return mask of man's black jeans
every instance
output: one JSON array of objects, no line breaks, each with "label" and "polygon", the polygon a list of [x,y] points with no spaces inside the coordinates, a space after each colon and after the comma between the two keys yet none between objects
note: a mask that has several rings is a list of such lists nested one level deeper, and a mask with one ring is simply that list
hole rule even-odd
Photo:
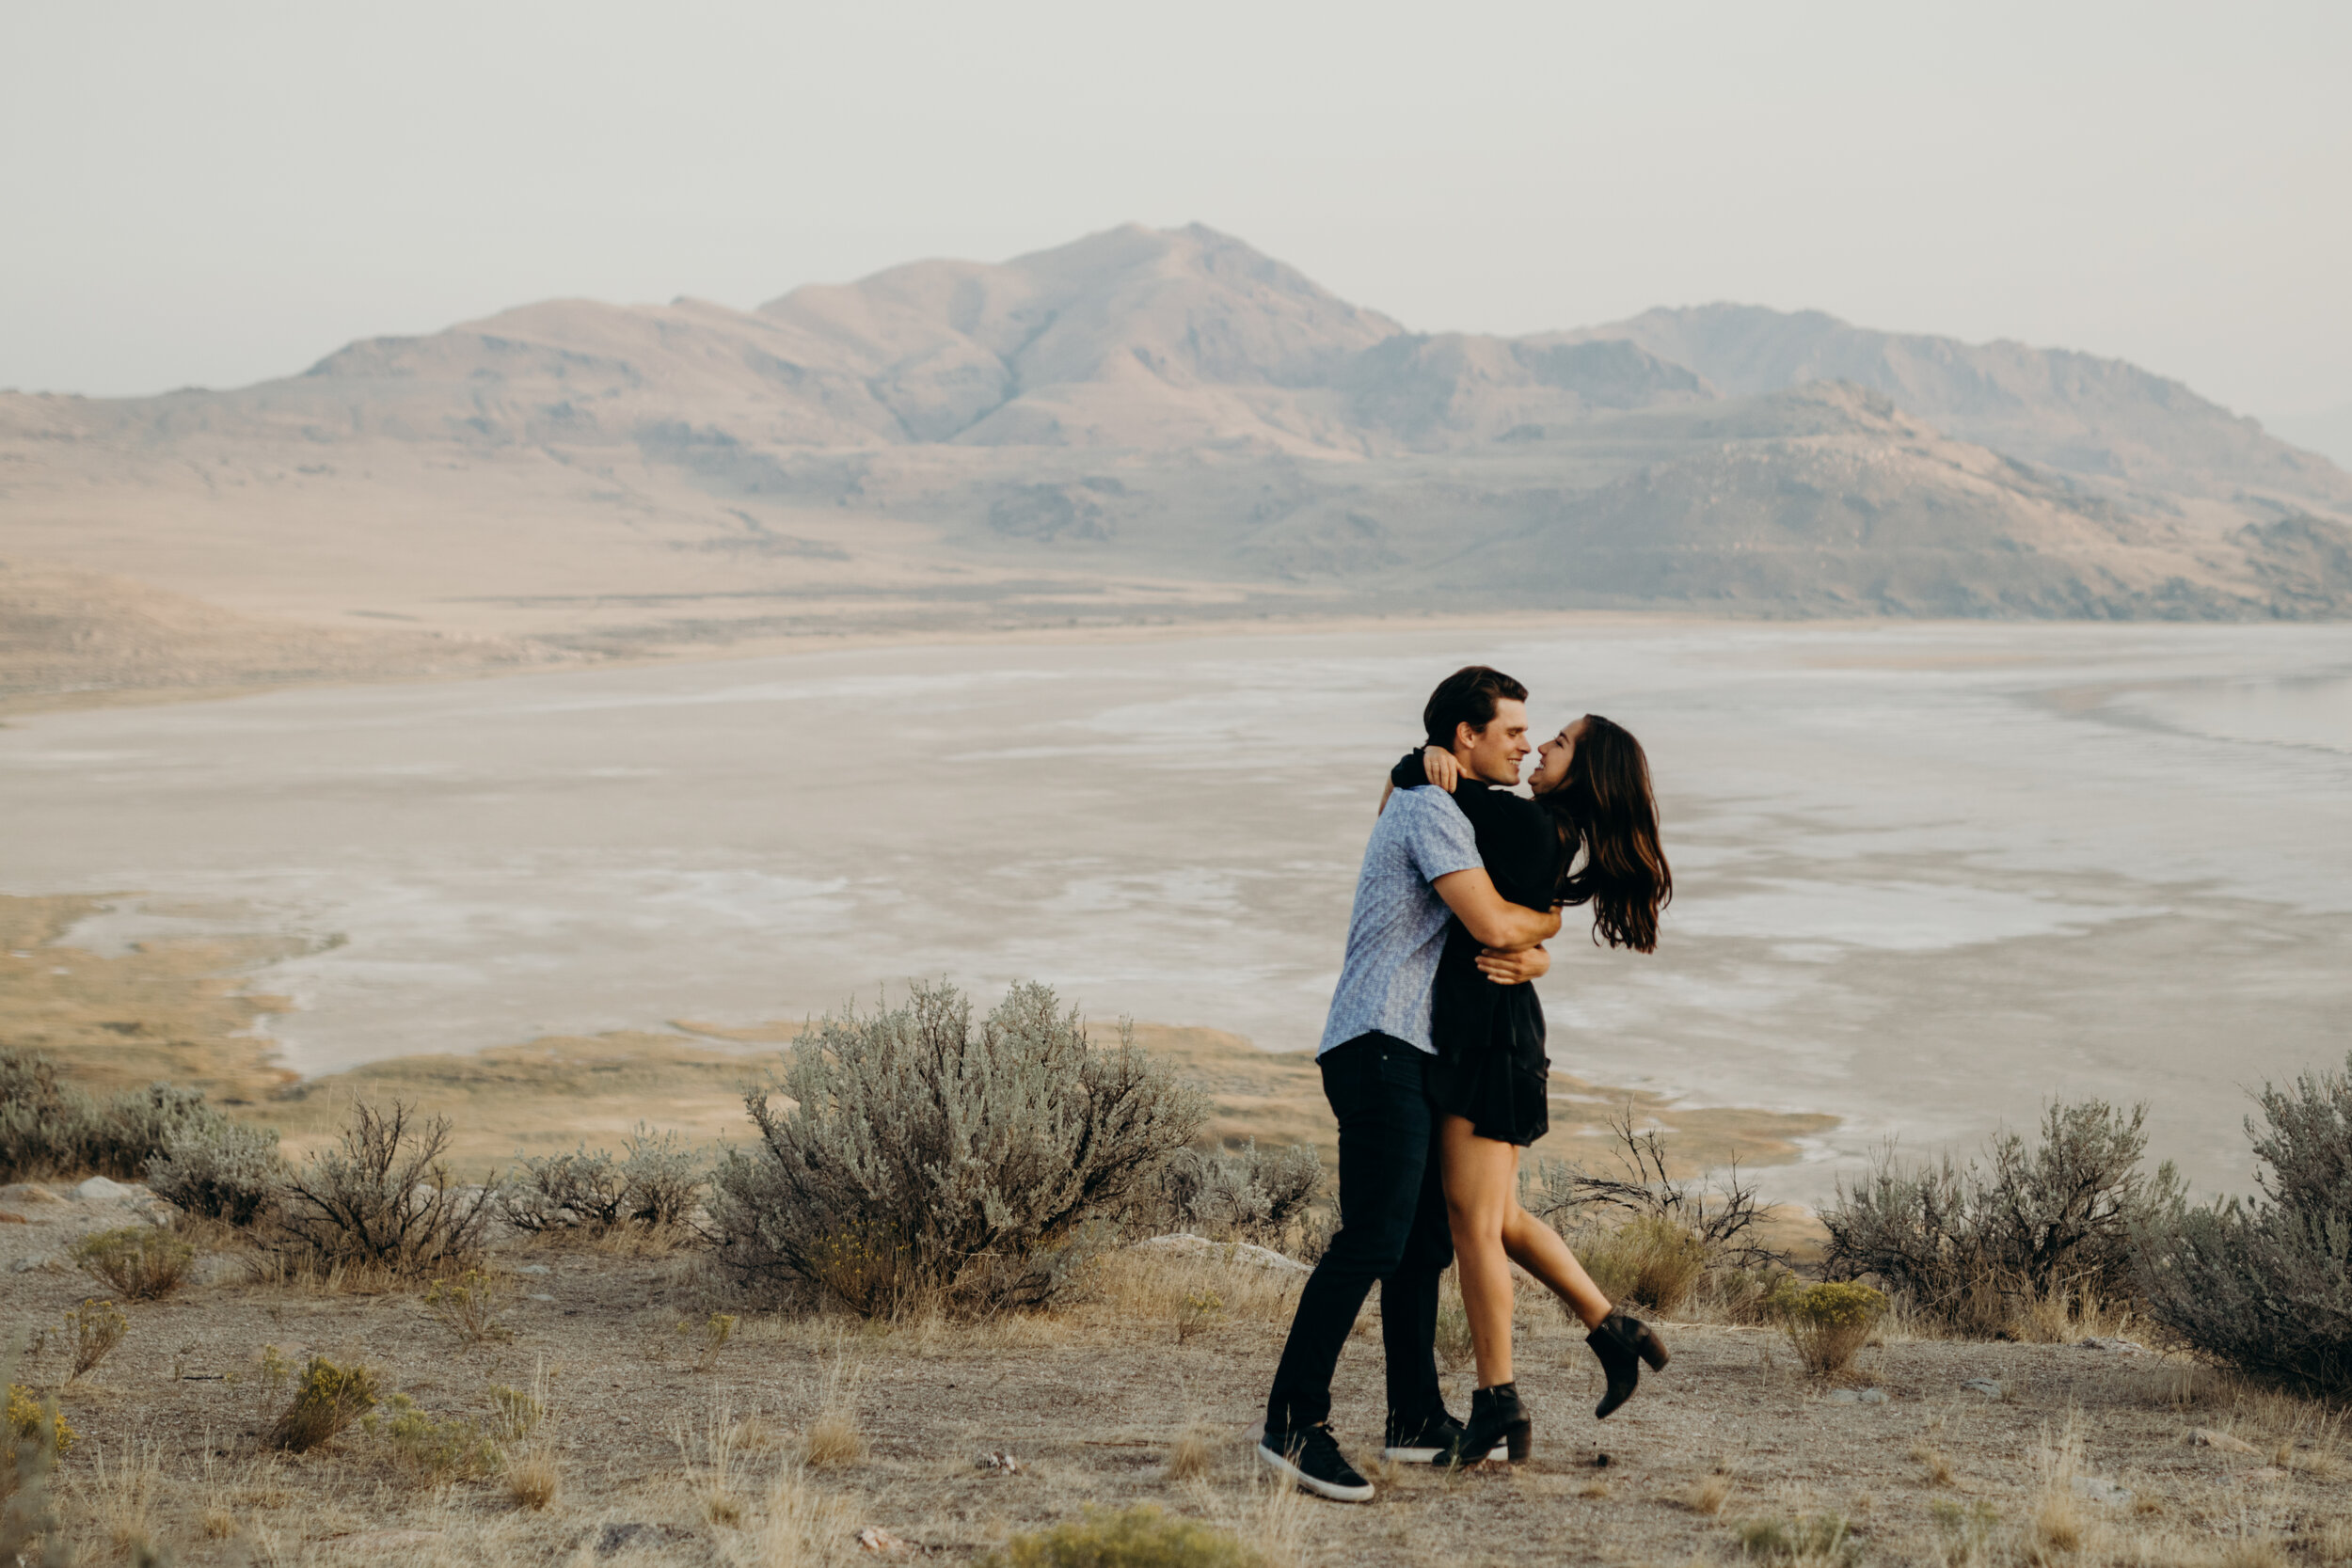
[{"label": "man's black jeans", "polygon": [[1267,1431],[1289,1432],[1327,1420],[1335,1365],[1374,1281],[1380,1281],[1390,1422],[1415,1426],[1442,1402],[1433,1351],[1440,1276],[1453,1256],[1434,1134],[1437,1117],[1425,1085],[1431,1056],[1406,1041],[1372,1032],[1324,1053],[1319,1063],[1327,1097],[1339,1123],[1341,1227],[1304,1287],[1268,1401]]}]

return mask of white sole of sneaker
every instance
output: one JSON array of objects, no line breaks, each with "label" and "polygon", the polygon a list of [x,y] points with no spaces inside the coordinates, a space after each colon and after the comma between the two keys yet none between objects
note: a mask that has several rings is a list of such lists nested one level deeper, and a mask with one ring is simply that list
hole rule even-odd
[{"label": "white sole of sneaker", "polygon": [[[1436,1460],[1439,1450],[1434,1446],[1417,1447],[1391,1447],[1382,1449],[1382,1459],[1397,1463],[1429,1464]],[[1476,1463],[1506,1456],[1505,1445],[1499,1444]]]},{"label": "white sole of sneaker", "polygon": [[1372,1501],[1375,1489],[1369,1483],[1352,1487],[1337,1484],[1310,1476],[1283,1456],[1259,1443],[1254,1445],[1259,1458],[1268,1467],[1311,1494],[1335,1501],[1356,1503]]}]

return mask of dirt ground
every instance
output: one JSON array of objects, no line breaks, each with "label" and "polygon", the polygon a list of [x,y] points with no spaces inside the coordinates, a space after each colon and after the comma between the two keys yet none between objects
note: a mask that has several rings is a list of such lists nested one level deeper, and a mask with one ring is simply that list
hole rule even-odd
[{"label": "dirt ground", "polygon": [[[1268,1483],[1248,1444],[1299,1275],[1210,1257],[1130,1249],[1104,1266],[1090,1301],[1051,1316],[872,1327],[846,1318],[742,1315],[728,1342],[706,1357],[710,1312],[726,1307],[702,1254],[511,1243],[493,1254],[505,1337],[470,1344],[412,1291],[261,1282],[233,1250],[199,1258],[195,1282],[158,1303],[125,1303],[128,1335],[98,1368],[72,1382],[55,1325],[98,1287],[63,1256],[76,1235],[134,1220],[144,1206],[57,1186],[0,1189],[0,1313],[14,1333],[53,1330],[17,1379],[56,1393],[79,1439],[62,1465],[64,1516],[87,1562],[125,1561],[148,1539],[185,1564],[790,1564],[872,1560],[858,1532],[883,1531],[884,1557],[977,1560],[1013,1533],[1144,1501],[1233,1530],[1276,1564],[1726,1562],[1807,1521],[1837,1520],[1815,1560],[2257,1565],[2352,1560],[2352,1478],[2338,1419],[2312,1403],[2243,1387],[2160,1355],[2059,1344],[1957,1343],[1888,1335],[1844,1390],[1806,1375],[1772,1330],[1667,1324],[1675,1362],[1605,1425],[1590,1417],[1599,1380],[1588,1351],[1548,1302],[1523,1298],[1519,1382],[1537,1417],[1534,1462],[1456,1477],[1374,1463],[1381,1412],[1377,1338],[1369,1311],[1341,1367],[1335,1423],[1381,1489],[1371,1506],[1328,1505]],[[286,1399],[264,1365],[269,1346],[284,1360],[360,1361],[434,1417],[494,1422],[493,1387],[546,1386],[547,1418],[489,1473],[435,1483],[383,1433],[358,1430],[299,1458],[266,1452],[261,1437]],[[535,1482],[556,1492],[544,1509],[516,1500]],[[1457,1411],[1467,1399],[1467,1368],[1447,1378]]]}]

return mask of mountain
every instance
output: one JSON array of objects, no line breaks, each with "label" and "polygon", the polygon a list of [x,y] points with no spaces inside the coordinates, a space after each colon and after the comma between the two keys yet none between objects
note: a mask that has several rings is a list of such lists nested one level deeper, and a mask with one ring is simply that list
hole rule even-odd
[{"label": "mountain", "polygon": [[2232,414],[2182,385],[2119,360],[2005,341],[1973,346],[1948,338],[1889,333],[1856,327],[1816,310],[1787,313],[1752,306],[1718,304],[1679,309],[1654,309],[1624,322],[1581,330],[1578,338],[1635,342],[1663,359],[1688,367],[1729,397],[1773,391],[1819,381],[1845,381],[1875,390],[1949,435],[2066,471],[2222,497],[2248,486],[2266,488],[2335,506],[2352,505],[2352,478],[2328,460],[2280,442],[2252,420]]},{"label": "mountain", "polygon": [[1348,361],[1400,331],[1392,321],[1338,299],[1292,269],[1217,231],[1198,225],[1164,233],[1134,225],[995,266],[956,261],[917,261],[844,287],[804,287],[759,308],[759,314],[836,346],[872,371],[877,392],[898,414],[907,438],[994,446],[1073,444],[1157,448],[1256,435],[1280,446],[1313,438],[1287,392],[1327,387]]},{"label": "mountain", "polygon": [[2283,439],[2329,458],[2340,467],[2352,467],[2352,401],[2332,407],[2275,420],[2276,433]]},{"label": "mountain", "polygon": [[1774,614],[2305,616],[2352,612],[2352,476],[2155,373],[2072,351],[1872,331],[1821,314],[1713,304],[1525,338],[1406,330],[1230,236],[1200,228],[1126,227],[999,263],[919,261],[845,285],[802,287],[748,311],[688,298],[655,307],[548,300],[423,336],[357,341],[297,374],[243,388],[118,400],[0,393],[0,550],[15,561],[113,574],[241,613],[354,635],[386,627],[580,657],[803,635],[1424,607],[1440,589],[1450,604],[1669,606]]},{"label": "mountain", "polygon": [[1610,594],[1625,604],[1669,601],[1768,610],[1789,607],[1852,613],[2042,616],[2230,615],[2234,596],[2211,585],[2231,564],[2193,533],[2155,527],[2046,471],[2036,471],[1984,447],[1949,439],[1879,393],[1845,381],[1828,380],[1731,404],[1687,450],[1573,497],[1427,573],[1438,585],[1467,591],[1509,573],[1529,593]]}]

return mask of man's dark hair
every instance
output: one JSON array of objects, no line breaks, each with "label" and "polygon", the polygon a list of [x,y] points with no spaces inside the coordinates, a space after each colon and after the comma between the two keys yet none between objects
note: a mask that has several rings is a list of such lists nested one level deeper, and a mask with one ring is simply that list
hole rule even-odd
[{"label": "man's dark hair", "polygon": [[1518,681],[1487,666],[1468,666],[1449,676],[1435,689],[1423,712],[1425,735],[1429,745],[1449,749],[1453,746],[1458,723],[1468,722],[1474,732],[1483,731],[1494,719],[1499,700],[1526,701],[1528,691]]}]

